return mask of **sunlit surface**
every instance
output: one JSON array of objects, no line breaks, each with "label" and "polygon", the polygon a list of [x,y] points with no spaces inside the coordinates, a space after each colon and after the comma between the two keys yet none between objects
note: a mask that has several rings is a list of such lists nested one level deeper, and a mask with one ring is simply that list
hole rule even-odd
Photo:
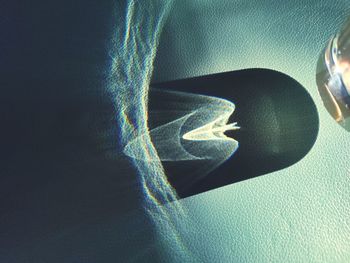
[{"label": "sunlit surface", "polygon": [[[303,262],[308,263],[325,262],[349,262],[350,255],[349,174],[350,139],[348,134],[328,113],[324,107],[315,82],[315,67],[321,51],[334,33],[338,31],[343,21],[349,14],[349,0],[338,0],[284,1],[280,0],[254,1],[242,1],[220,0],[218,1],[180,1],[180,5],[175,5],[170,15],[161,39],[154,74],[158,82],[249,68],[266,68],[276,70],[287,74],[299,82],[310,94],[317,107],[320,119],[320,127],[317,140],[311,151],[297,164],[274,173],[224,187],[185,199],[181,202],[188,207],[188,214],[196,222],[195,227],[200,231],[186,229],[182,230],[192,249],[200,258],[202,262]],[[242,110],[236,97],[236,115]],[[242,132],[246,126],[238,119],[241,129],[235,132]],[[240,140],[240,147],[231,160],[244,148]],[[289,125],[289,130],[294,130],[293,125]],[[299,108],[299,104],[295,104],[295,109]]]}]

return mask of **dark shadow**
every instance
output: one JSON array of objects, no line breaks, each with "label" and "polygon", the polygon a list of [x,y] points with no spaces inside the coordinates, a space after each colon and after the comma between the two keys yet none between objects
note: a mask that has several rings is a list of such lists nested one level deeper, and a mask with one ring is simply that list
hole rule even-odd
[{"label": "dark shadow", "polygon": [[108,72],[111,59],[109,55],[110,40],[121,18],[114,13],[124,13],[125,7],[115,1],[106,1],[99,3],[92,1],[63,1],[57,2],[37,1],[30,3],[11,1],[2,5],[0,11],[0,29],[3,34],[0,44],[0,139],[0,262],[113,262],[117,261],[126,262],[137,257],[157,259],[158,255],[153,225],[144,210],[144,197],[137,174],[130,161],[122,156],[118,144],[118,130],[111,98],[105,94]]},{"label": "dark shadow", "polygon": [[[234,155],[221,166],[203,178],[193,177],[194,162],[164,162],[164,166],[167,172],[169,179],[181,198],[193,195],[220,187],[229,184],[256,177],[283,169],[294,164],[303,158],[312,147],[317,137],[319,125],[317,109],[312,99],[305,89],[297,81],[286,75],[275,71],[264,69],[252,69],[239,71],[223,73],[157,84],[153,84],[153,88],[175,90],[219,97],[232,101],[236,106],[236,110],[231,117],[232,121],[237,121],[241,129],[227,133],[239,142],[240,146]],[[157,108],[157,97],[151,97],[150,109]],[[201,161],[197,161],[197,166],[201,166]]]}]

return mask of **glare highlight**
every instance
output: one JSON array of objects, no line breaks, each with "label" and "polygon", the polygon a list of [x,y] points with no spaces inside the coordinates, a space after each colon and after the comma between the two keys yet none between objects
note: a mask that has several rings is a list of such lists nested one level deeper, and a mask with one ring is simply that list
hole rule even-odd
[{"label": "glare highlight", "polygon": [[[236,122],[228,124],[229,120],[235,109],[235,105],[227,100],[215,97],[189,93],[165,90],[157,90],[155,97],[162,101],[163,105],[161,109],[151,113],[153,123],[163,122],[165,118],[171,121],[164,124],[159,125],[145,134],[140,135],[129,142],[124,149],[124,153],[130,157],[141,161],[152,162],[157,160],[174,162],[178,161],[205,160],[197,169],[192,171],[192,175],[197,173],[201,178],[214,169],[230,157],[238,148],[238,143],[235,139],[225,135],[226,131],[239,129]],[[157,152],[157,159],[154,161],[150,155],[146,160],[137,149],[146,136],[150,136],[152,142]]]}]

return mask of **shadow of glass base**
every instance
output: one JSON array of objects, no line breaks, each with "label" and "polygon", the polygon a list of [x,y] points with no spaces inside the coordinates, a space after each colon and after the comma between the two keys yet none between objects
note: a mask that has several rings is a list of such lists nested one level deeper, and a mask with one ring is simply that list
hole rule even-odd
[{"label": "shadow of glass base", "polygon": [[[244,180],[249,179],[286,168],[301,160],[311,149],[317,137],[319,126],[319,120],[316,107],[312,99],[305,89],[297,81],[286,75],[275,71],[264,69],[250,69],[241,71],[229,72],[162,83],[153,84],[152,88],[194,93],[222,98],[233,102],[237,108],[230,118],[229,122],[237,122],[241,129],[227,132],[226,135],[233,138],[239,142],[239,148],[232,156],[216,169],[206,175],[195,173],[205,164],[206,160],[197,160],[169,162],[165,161],[163,165],[169,180],[176,190],[180,198],[186,197]],[[149,112],[166,111],[171,99],[165,95],[159,96],[159,92],[150,92]],[[153,129],[155,122],[150,114],[149,125]]]}]

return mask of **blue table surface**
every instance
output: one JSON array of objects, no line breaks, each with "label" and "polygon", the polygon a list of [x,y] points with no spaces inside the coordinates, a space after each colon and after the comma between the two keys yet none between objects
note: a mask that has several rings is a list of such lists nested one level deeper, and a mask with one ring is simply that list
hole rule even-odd
[{"label": "blue table surface", "polygon": [[324,107],[318,92],[315,80],[316,63],[322,49],[350,12],[348,1],[281,1],[232,1],[224,0],[214,1],[199,0],[175,2],[160,40],[160,44],[155,65],[154,78],[156,82],[248,68],[269,68],[288,74],[302,84],[311,95],[318,109],[320,120],[320,129],[318,138],[313,148],[306,157],[292,167],[270,174],[224,187],[179,201],[188,210],[189,218],[178,220],[195,222],[196,230],[181,229],[179,234],[193,253],[206,262],[350,262],[350,134],[336,124]]}]

